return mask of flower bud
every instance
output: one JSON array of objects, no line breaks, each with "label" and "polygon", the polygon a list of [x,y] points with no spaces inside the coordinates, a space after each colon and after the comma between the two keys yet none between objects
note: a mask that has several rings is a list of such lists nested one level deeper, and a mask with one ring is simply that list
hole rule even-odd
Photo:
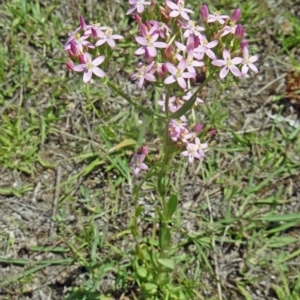
[{"label": "flower bud", "polygon": [[148,12],[151,13],[153,12],[156,4],[156,0],[151,0],[150,5],[148,9]]},{"label": "flower bud", "polygon": [[240,42],[240,47],[242,51],[243,51],[243,50],[246,46],[247,48],[248,42],[247,40],[242,40],[241,44]]},{"label": "flower bud", "polygon": [[86,62],[84,55],[79,55],[78,57],[79,61],[81,64],[85,64]]},{"label": "flower bud", "polygon": [[135,13],[134,15],[135,21],[139,24],[143,23],[142,22],[142,20],[139,14]]},{"label": "flower bud", "polygon": [[240,19],[241,15],[241,10],[238,8],[234,10],[230,18],[231,22],[235,23]]},{"label": "flower bud", "polygon": [[85,21],[82,15],[79,16],[80,23],[80,27],[82,31],[86,31],[87,30],[87,26]]},{"label": "flower bud", "polygon": [[142,146],[140,150],[140,153],[146,155],[148,154],[148,148],[146,146]]},{"label": "flower bud", "polygon": [[194,132],[197,134],[198,133],[202,130],[204,126],[201,124],[196,124],[194,128]]},{"label": "flower bud", "polygon": [[245,31],[242,25],[240,24],[237,25],[237,26],[234,34],[235,38],[242,40],[244,38],[245,32]]},{"label": "flower bud", "polygon": [[74,66],[73,62],[67,62],[65,63],[68,69],[73,70]]},{"label": "flower bud", "polygon": [[205,23],[208,19],[209,13],[208,7],[206,5],[202,5],[200,9],[200,14],[204,22],[205,20]]},{"label": "flower bud", "polygon": [[194,36],[194,49],[198,47],[200,43],[200,39],[199,36]]},{"label": "flower bud", "polygon": [[173,49],[172,45],[168,45],[164,52],[164,58],[167,59],[171,59],[169,58],[173,57]]},{"label": "flower bud", "polygon": [[214,129],[210,131],[209,134],[211,136],[215,135],[217,132],[217,131],[218,130]]}]

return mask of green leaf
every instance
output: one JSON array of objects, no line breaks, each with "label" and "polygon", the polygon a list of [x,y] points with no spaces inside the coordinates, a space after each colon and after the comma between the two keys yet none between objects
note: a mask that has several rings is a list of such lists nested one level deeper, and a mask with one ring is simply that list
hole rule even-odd
[{"label": "green leaf", "polygon": [[178,197],[174,194],[172,194],[169,199],[167,206],[167,219],[170,219],[176,210],[178,203]]},{"label": "green leaf", "polygon": [[160,249],[164,250],[168,248],[170,244],[171,238],[171,233],[169,228],[165,226],[161,228],[159,235],[159,241]]},{"label": "green leaf", "polygon": [[146,278],[147,276],[147,269],[145,267],[141,266],[137,267],[136,271],[138,276],[141,278]]},{"label": "green leaf", "polygon": [[143,285],[143,289],[149,294],[153,294],[152,295],[156,293],[157,289],[157,285],[156,285],[152,283],[146,283]]},{"label": "green leaf", "polygon": [[166,267],[171,270],[174,270],[175,266],[174,260],[170,259],[164,259],[160,258],[159,260],[158,258],[158,262],[162,265]]}]

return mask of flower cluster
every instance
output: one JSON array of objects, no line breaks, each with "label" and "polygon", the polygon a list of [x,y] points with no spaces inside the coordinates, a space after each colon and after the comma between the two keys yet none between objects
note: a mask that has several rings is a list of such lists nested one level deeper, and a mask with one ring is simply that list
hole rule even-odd
[{"label": "flower cluster", "polygon": [[[240,9],[235,9],[230,16],[219,12],[210,12],[206,5],[200,6],[201,25],[191,19],[194,11],[186,7],[184,0],[165,0],[163,5],[159,5],[155,0],[129,0],[130,8],[126,14],[133,15],[136,22],[139,27],[139,32],[134,39],[138,45],[135,53],[140,59],[135,73],[130,77],[137,82],[138,89],[142,89],[146,81],[162,89],[162,99],[158,101],[168,121],[167,127],[169,136],[169,141],[178,148],[182,156],[187,156],[190,163],[197,159],[202,159],[208,144],[200,142],[199,133],[202,129],[202,125],[198,124],[192,126],[188,124],[188,115],[191,109],[204,101],[196,96],[198,91],[193,90],[193,84],[199,70],[208,70],[211,79],[218,79],[214,74],[218,73],[221,81],[231,73],[235,77],[243,77],[251,70],[256,74],[258,70],[254,63],[259,57],[250,55],[244,27],[239,22],[241,15]],[[64,47],[72,61],[66,63],[67,67],[76,72],[83,72],[83,83],[89,82],[93,74],[101,78],[106,76],[105,72],[98,66],[102,64],[107,67],[116,40],[123,39],[121,35],[113,34],[112,28],[97,23],[88,25],[80,15],[80,26],[74,31],[69,33],[69,37]],[[144,163],[148,150],[139,154],[135,153],[131,165],[134,169],[135,174],[148,168]]]},{"label": "flower cluster", "polygon": [[[111,49],[115,47],[115,40],[124,38],[120,35],[113,34],[113,29],[106,26],[102,26],[98,23],[87,25],[81,14],[79,18],[80,22],[80,26],[76,30],[69,33],[69,37],[64,45],[64,49],[72,60],[72,62],[66,62],[67,67],[72,70],[78,72],[83,72],[83,82],[86,83],[90,81],[93,74],[99,77],[105,77],[106,75],[104,71],[98,67],[101,64],[111,55]],[[78,65],[74,65],[74,62],[78,62]]]},{"label": "flower cluster", "polygon": [[[137,80],[138,88],[141,90],[146,80],[157,86],[167,88],[158,104],[162,107],[162,111],[167,114],[174,113],[187,101],[191,98],[193,94],[191,86],[197,74],[197,69],[205,66],[210,72],[216,72],[220,67],[219,76],[223,80],[229,72],[238,77],[244,76],[250,69],[254,72],[259,72],[254,64],[258,57],[250,55],[245,38],[245,29],[239,22],[241,15],[241,10],[236,8],[230,16],[218,12],[210,13],[208,8],[205,4],[199,9],[203,24],[197,24],[190,19],[194,11],[186,7],[184,0],[166,0],[163,6],[157,5],[156,1],[130,0],[131,7],[126,14],[134,13],[134,17],[139,27],[139,34],[134,38],[139,46],[135,52],[141,59],[136,72],[132,76],[132,80]],[[189,156],[189,163],[193,162],[195,158],[200,159],[204,157],[204,149],[208,147],[208,143],[201,143],[197,136],[199,125],[195,126],[196,130],[189,131],[188,118],[184,114],[178,119],[171,119],[168,128],[170,139],[182,148],[181,156]],[[203,102],[200,98],[196,98],[195,105]]]}]

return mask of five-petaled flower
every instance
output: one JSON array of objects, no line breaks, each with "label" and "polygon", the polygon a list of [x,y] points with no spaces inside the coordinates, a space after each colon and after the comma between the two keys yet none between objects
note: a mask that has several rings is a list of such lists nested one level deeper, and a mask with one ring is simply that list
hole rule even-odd
[{"label": "five-petaled flower", "polygon": [[154,62],[150,63],[152,64],[146,65],[146,66],[141,63],[139,65],[137,70],[138,72],[133,74],[131,77],[132,80],[136,80],[139,79],[138,84],[139,89],[141,89],[143,85],[145,79],[148,81],[155,82],[156,80],[155,76],[151,73],[152,69],[153,65],[154,67]]},{"label": "five-petaled flower", "polygon": [[197,74],[196,73],[188,72],[184,72],[184,71],[186,68],[186,61],[183,57],[179,62],[178,67],[175,67],[172,63],[168,62],[166,64],[168,71],[173,75],[168,76],[164,81],[165,84],[170,84],[175,82],[176,81],[177,81],[180,87],[184,89],[187,87],[185,79],[194,78],[195,78]]},{"label": "five-petaled flower", "polygon": [[138,55],[145,54],[145,52],[149,54],[151,57],[155,57],[157,55],[157,51],[156,48],[165,48],[169,45],[163,42],[156,42],[156,41],[159,37],[159,33],[156,33],[156,27],[152,27],[148,32],[148,30],[146,26],[142,24],[141,27],[141,32],[143,36],[139,36],[135,37],[136,41],[143,47],[141,47],[135,51],[135,54]]},{"label": "five-petaled flower", "polygon": [[96,42],[95,46],[99,46],[105,43],[105,42],[112,48],[116,47],[115,46],[114,38],[115,39],[123,39],[123,36],[119,35],[113,35],[113,30],[110,28],[109,28],[104,32],[100,31],[99,34],[100,39]]},{"label": "five-petaled flower", "polygon": [[137,10],[137,11],[140,15],[144,10],[144,5],[150,5],[151,3],[151,2],[143,0],[129,0],[129,3],[133,6],[127,11],[126,15],[128,15],[132,13],[133,11]]},{"label": "five-petaled flower", "polygon": [[168,7],[172,9],[172,11],[169,15],[171,16],[169,17],[175,18],[179,16],[179,15],[184,19],[188,21],[190,20],[190,19],[187,13],[189,13],[193,14],[194,12],[190,9],[185,8],[184,6],[185,4],[183,0],[180,0],[176,2],[179,4],[176,4],[173,2],[169,0],[167,0],[166,3]]},{"label": "five-petaled flower", "polygon": [[85,54],[84,52],[83,60],[86,62],[73,67],[73,70],[77,72],[84,72],[83,75],[83,82],[85,83],[89,82],[91,78],[93,73],[97,76],[100,77],[104,77],[107,75],[97,66],[104,62],[105,57],[104,55],[100,56],[93,60],[90,54],[86,52]]},{"label": "five-petaled flower", "polygon": [[220,77],[221,79],[225,78],[229,71],[231,71],[232,74],[238,77],[242,76],[242,74],[240,70],[236,67],[236,65],[242,63],[243,59],[244,58],[239,57],[235,57],[231,59],[231,55],[229,51],[230,50],[224,49],[223,54],[223,56],[224,60],[218,59],[212,61],[212,64],[219,67],[223,67],[220,72]]},{"label": "five-petaled flower", "polygon": [[195,143],[187,143],[186,148],[187,149],[180,154],[183,156],[188,156],[189,163],[193,163],[195,157],[196,158],[201,159],[204,157],[204,153],[203,149],[207,148],[209,144],[205,143],[201,144],[199,138],[196,137],[195,139]]},{"label": "five-petaled flower", "polygon": [[135,151],[132,161],[129,164],[130,167],[133,167],[133,171],[134,175],[136,175],[142,170],[148,170],[148,166],[143,162],[145,159],[146,155],[145,153],[139,154],[138,155]]},{"label": "five-petaled flower", "polygon": [[244,47],[243,50],[243,59],[242,74],[244,75],[248,72],[249,68],[254,72],[257,73],[258,71],[257,67],[253,64],[256,60],[257,62],[258,57],[254,55],[249,57],[249,52],[247,47]]}]

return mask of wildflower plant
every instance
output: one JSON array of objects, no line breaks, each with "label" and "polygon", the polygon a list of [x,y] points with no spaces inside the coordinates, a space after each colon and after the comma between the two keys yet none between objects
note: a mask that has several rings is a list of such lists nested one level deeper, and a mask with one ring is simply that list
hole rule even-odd
[{"label": "wildflower plant", "polygon": [[[68,68],[76,72],[83,72],[83,82],[88,84],[93,76],[98,77],[142,113],[155,117],[163,126],[161,133],[162,148],[158,160],[150,159],[151,155],[145,145],[135,152],[129,165],[132,169],[134,175],[141,179],[133,190],[135,207],[130,226],[136,245],[135,253],[132,260],[136,281],[140,287],[145,299],[156,299],[155,294],[172,295],[177,299],[192,299],[194,295],[186,295],[184,291],[179,290],[172,285],[172,277],[168,274],[175,269],[175,259],[170,253],[172,238],[172,230],[170,222],[177,208],[178,196],[171,191],[168,174],[175,162],[175,156],[185,158],[191,165],[197,160],[205,160],[205,152],[210,150],[206,139],[209,134],[203,134],[203,120],[195,120],[193,110],[200,108],[203,100],[199,98],[199,92],[211,81],[224,80],[230,76],[239,77],[245,76],[250,70],[257,74],[258,70],[254,64],[258,57],[250,55],[244,27],[239,22],[241,15],[240,9],[234,10],[231,16],[217,12],[210,12],[206,5],[192,9],[186,7],[185,1],[155,1],[129,0],[129,9],[126,14],[133,17],[139,29],[139,34],[131,39],[137,43],[135,53],[140,61],[131,77],[136,83],[138,89],[143,89],[146,82],[162,93],[157,103],[162,111],[158,112],[145,107],[133,100],[107,77],[106,72],[113,51],[118,51],[118,43],[123,37],[118,34],[114,34],[112,29],[97,23],[88,25],[80,15],[80,25],[75,31],[71,32],[64,47],[71,61],[66,62]],[[156,210],[153,228],[152,245],[143,244],[138,225],[143,209],[138,203],[141,185],[151,177],[155,177],[157,181],[157,189],[160,199],[160,205]],[[198,69],[205,67],[206,77],[199,87],[194,88]],[[201,23],[191,20],[196,10],[200,10]],[[153,244],[159,245],[154,249]]]}]

